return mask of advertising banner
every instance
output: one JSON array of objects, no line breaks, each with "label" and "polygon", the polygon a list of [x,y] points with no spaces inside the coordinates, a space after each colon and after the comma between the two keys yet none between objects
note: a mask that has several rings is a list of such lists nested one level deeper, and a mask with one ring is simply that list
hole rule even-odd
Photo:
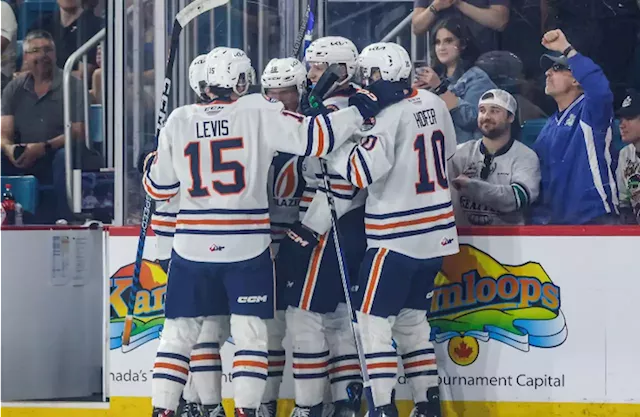
[{"label": "advertising banner", "polygon": [[[638,236],[504,236],[462,236],[460,253],[445,260],[434,290],[425,301],[429,309],[431,337],[436,349],[443,399],[459,401],[609,403],[640,403],[640,363],[637,359],[638,332],[633,329],[637,312],[636,296],[640,293],[640,274],[637,269]],[[129,347],[122,347],[121,338],[138,237],[113,234],[108,241],[111,316],[110,327],[110,396],[150,396],[154,356],[162,329],[166,276],[154,258],[154,237],[149,238],[141,275],[142,291],[137,294],[135,327]],[[223,396],[229,399],[232,395],[229,377],[234,348],[231,340],[222,349],[224,375]],[[281,399],[294,397],[289,360],[281,390]],[[410,399],[410,391],[401,372],[398,378],[397,399]]]}]

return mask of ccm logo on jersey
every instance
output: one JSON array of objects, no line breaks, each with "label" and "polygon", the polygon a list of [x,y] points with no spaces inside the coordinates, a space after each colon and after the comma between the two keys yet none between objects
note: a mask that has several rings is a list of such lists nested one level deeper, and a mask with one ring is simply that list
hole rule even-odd
[{"label": "ccm logo on jersey", "polygon": [[269,300],[267,295],[261,295],[259,296],[241,296],[237,298],[237,302],[241,304],[250,304],[261,303],[265,303]]},{"label": "ccm logo on jersey", "polygon": [[444,237],[441,242],[441,246],[446,246],[452,243],[453,243],[454,239],[452,238],[450,238]]}]

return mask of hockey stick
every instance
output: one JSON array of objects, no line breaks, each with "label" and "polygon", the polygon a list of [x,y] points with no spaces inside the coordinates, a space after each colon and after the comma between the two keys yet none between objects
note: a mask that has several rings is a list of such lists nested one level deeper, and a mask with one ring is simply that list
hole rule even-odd
[{"label": "hockey stick", "polygon": [[[181,32],[185,26],[198,16],[214,8],[227,4],[229,0],[195,0],[179,11],[173,23],[169,55],[165,69],[165,77],[163,91],[159,103],[159,114],[156,127],[156,142],[167,117],[170,90],[172,82],[171,78]],[[122,346],[129,346],[133,324],[133,318],[136,298],[140,287],[140,273],[148,226],[151,215],[152,199],[146,194],[143,210],[139,237],[130,294],[122,337]]]},{"label": "hockey stick", "polygon": [[299,53],[309,26],[313,28],[314,22],[312,13],[311,8],[311,0],[309,0],[306,9],[304,18],[300,26],[294,44],[292,57],[298,58]]},{"label": "hockey stick", "polygon": [[[363,380],[363,388],[368,408],[368,417],[375,417],[375,402],[374,404],[370,379],[366,363],[366,359],[356,314],[352,307],[351,298],[351,285],[349,275],[346,266],[346,260],[340,243],[341,239],[335,202],[327,165],[325,160],[320,157],[321,168],[324,186],[326,191],[327,199],[330,210],[334,245],[337,257],[344,295],[351,322],[351,326]],[[326,70],[309,95],[309,102],[311,106],[317,108],[325,97],[334,87],[340,76],[338,64],[332,64]]]}]

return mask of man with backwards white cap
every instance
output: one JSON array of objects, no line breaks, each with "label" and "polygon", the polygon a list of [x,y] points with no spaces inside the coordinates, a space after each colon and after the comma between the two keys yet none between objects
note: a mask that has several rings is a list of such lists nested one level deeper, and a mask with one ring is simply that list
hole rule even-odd
[{"label": "man with backwards white cap", "polygon": [[538,197],[540,185],[540,168],[538,158],[534,151],[516,140],[511,134],[511,126],[517,110],[517,103],[513,96],[504,90],[493,89],[486,92],[479,101],[478,127],[483,134],[483,138],[461,145],[450,162],[450,179],[455,189],[453,199],[456,224],[460,226],[477,225],[521,225],[525,223],[525,211]]}]

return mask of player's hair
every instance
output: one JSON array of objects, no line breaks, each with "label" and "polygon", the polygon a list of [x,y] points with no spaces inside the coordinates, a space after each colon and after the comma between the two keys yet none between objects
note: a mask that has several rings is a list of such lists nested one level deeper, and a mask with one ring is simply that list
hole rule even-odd
[{"label": "player's hair", "polygon": [[449,17],[438,21],[431,30],[430,51],[432,66],[435,72],[440,75],[446,73],[446,69],[442,63],[438,60],[436,52],[436,38],[437,34],[440,29],[445,29],[452,33],[460,42],[460,57],[457,69],[462,69],[463,72],[469,69],[477,59],[479,55],[477,47],[473,41],[468,27],[463,20],[457,17]]},{"label": "player's hair", "polygon": [[233,89],[229,88],[225,88],[214,86],[209,86],[209,91],[216,96],[220,98],[230,98],[233,93]]}]

